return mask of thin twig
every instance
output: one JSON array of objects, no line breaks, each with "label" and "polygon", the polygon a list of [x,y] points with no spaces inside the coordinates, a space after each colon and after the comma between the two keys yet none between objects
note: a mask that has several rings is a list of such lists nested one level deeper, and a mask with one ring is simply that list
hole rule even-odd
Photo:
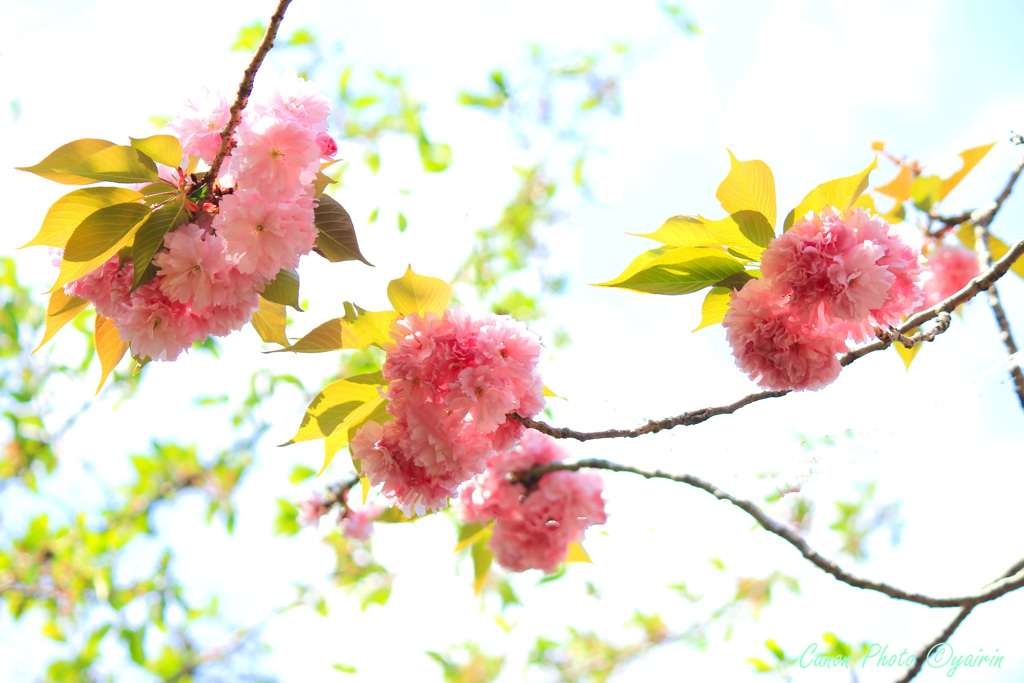
[{"label": "thin twig", "polygon": [[[932,641],[922,648],[917,655],[913,666],[895,683],[909,683],[921,670],[925,661],[934,649],[947,641],[976,606],[972,605],[962,608],[955,619]],[[1012,577],[1024,569],[1024,558],[1016,563],[1008,570],[1002,574],[998,581]]]},{"label": "thin twig", "polygon": [[[1002,306],[997,287],[993,284],[987,291],[989,305],[992,309],[1000,331],[1000,335],[1011,361],[1010,372],[1018,399],[1024,409],[1024,374],[1017,359],[1018,348],[1012,334],[1005,311]],[[980,269],[988,269],[991,263],[991,252],[989,246],[990,233],[988,227],[1001,206],[1012,190],[1014,185],[1024,168],[1024,158],[1022,158],[1004,189],[991,209],[987,210],[975,223],[975,248],[978,258]]]},{"label": "thin twig", "polygon": [[659,470],[649,471],[600,459],[586,459],[571,463],[559,462],[538,466],[517,474],[515,478],[529,489],[545,474],[556,471],[577,471],[581,469],[597,469],[636,474],[649,479],[658,478],[674,481],[698,488],[741,509],[756,520],[759,525],[767,531],[778,536],[799,550],[805,559],[840,581],[854,587],[879,592],[895,599],[912,602],[932,607],[967,607],[990,601],[1024,586],[1024,571],[1019,571],[1010,578],[1000,579],[979,593],[955,598],[935,598],[902,590],[884,583],[863,579],[850,574],[812,549],[802,537],[782,523],[771,518],[751,501],[735,497],[710,483],[688,474],[672,474]]},{"label": "thin twig", "polygon": [[292,0],[280,0],[276,10],[269,22],[267,29],[259,46],[244,74],[238,90],[235,102],[230,108],[230,119],[221,134],[221,144],[218,152],[209,170],[203,178],[201,185],[211,185],[216,178],[220,168],[229,152],[232,136],[241,119],[241,114],[247,103],[252,91],[256,74],[266,56],[272,47],[279,27],[284,17],[285,11]]}]

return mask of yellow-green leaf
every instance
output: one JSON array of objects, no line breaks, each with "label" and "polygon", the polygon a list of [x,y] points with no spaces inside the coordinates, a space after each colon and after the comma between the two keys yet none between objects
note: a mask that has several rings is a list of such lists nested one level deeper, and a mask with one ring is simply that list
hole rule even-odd
[{"label": "yellow-green leaf", "polygon": [[37,246],[46,246],[63,249],[71,235],[83,220],[99,209],[118,204],[132,202],[142,198],[142,194],[132,189],[119,187],[95,187],[75,190],[65,195],[52,204],[47,213],[38,234],[22,247]]},{"label": "yellow-green leaf", "polygon": [[182,148],[178,139],[170,135],[160,134],[141,139],[129,138],[131,146],[140,151],[152,160],[175,169],[181,165],[182,157]]},{"label": "yellow-green leaf", "polygon": [[409,266],[402,278],[392,280],[387,286],[387,295],[389,300],[399,314],[403,316],[416,313],[422,316],[428,313],[442,315],[448,306],[451,292],[449,285],[441,279],[416,274]]},{"label": "yellow-green leaf", "polygon": [[58,278],[51,291],[63,286],[87,274],[104,263],[122,248],[131,244],[137,230],[149,217],[149,207],[134,203],[123,203],[99,209],[84,219],[68,240]]},{"label": "yellow-green leaf", "polygon": [[300,353],[314,353],[345,349],[355,349],[364,348],[373,344],[382,344],[389,341],[388,331],[391,323],[399,316],[395,311],[374,312],[362,311],[360,315],[351,320],[336,318],[323,323],[291,345],[277,351],[290,351]]},{"label": "yellow-green leaf", "polygon": [[[458,542],[453,551],[458,552],[472,545],[485,542],[491,537],[493,530],[492,526],[485,526],[477,524],[473,526],[473,533],[469,534],[464,538],[460,537]],[[481,528],[476,529],[477,525]]]},{"label": "yellow-green leaf", "polygon": [[95,331],[94,336],[96,352],[101,364],[101,377],[96,392],[98,394],[108,376],[124,355],[130,345],[126,342],[122,341],[114,324],[113,320],[97,315],[95,319]]},{"label": "yellow-green leaf", "polygon": [[725,246],[756,259],[774,236],[773,230],[763,215],[754,211],[742,211],[717,221],[713,221],[696,216],[681,215],[670,218],[655,232],[638,236],[656,240],[668,246],[678,247],[695,246]]},{"label": "yellow-green leaf", "polygon": [[726,287],[713,287],[706,296],[702,306],[702,318],[699,326],[693,330],[694,332],[705,327],[716,325],[722,322],[729,309],[733,290]]},{"label": "yellow-green leaf", "polygon": [[471,553],[474,569],[474,592],[477,596],[482,591],[488,577],[493,559],[493,555],[489,549],[485,544],[476,544],[472,546]]},{"label": "yellow-green leaf", "polygon": [[378,384],[355,381],[360,378],[350,378],[330,383],[315,397],[308,407],[297,432],[286,445],[300,441],[325,438],[325,462],[321,474],[338,450],[348,442],[349,430],[362,424],[385,402],[377,390]]},{"label": "yellow-green leaf", "polygon": [[286,320],[286,309],[284,305],[268,301],[260,297],[260,308],[254,313],[251,324],[264,342],[280,344],[287,347],[289,343],[285,334]]},{"label": "yellow-green leaf", "polygon": [[960,182],[987,154],[996,143],[992,143],[972,148],[964,151],[959,154],[962,160],[962,165],[961,169],[948,178],[943,180],[936,201],[941,201],[953,189],[957,186]]},{"label": "yellow-green leaf", "polygon": [[130,146],[114,146],[105,148],[88,157],[71,167],[64,169],[70,174],[98,181],[121,183],[139,183],[159,180],[154,161]]},{"label": "yellow-green leaf", "polygon": [[365,475],[361,475],[359,479],[361,487],[362,501],[362,505],[365,506],[367,501],[369,492],[371,488],[371,484],[369,479]]},{"label": "yellow-green leaf", "polygon": [[937,175],[932,174],[927,176],[918,176],[914,181],[911,187],[911,197],[915,206],[925,212],[930,211],[934,204],[938,202],[938,198],[942,185],[942,179]]},{"label": "yellow-green leaf", "polygon": [[870,165],[858,174],[833,180],[819,185],[806,196],[795,209],[788,214],[783,226],[787,231],[798,218],[802,220],[809,211],[819,212],[827,206],[832,206],[841,211],[851,207],[868,186],[868,179],[871,172],[877,165],[877,158],[874,158]]},{"label": "yellow-green leaf", "polygon": [[314,222],[318,232],[314,247],[315,251],[331,262],[338,262],[352,260],[359,260],[368,265],[373,265],[363,257],[359,249],[355,231],[351,218],[348,213],[338,202],[328,195],[322,194],[317,199],[317,204],[314,210]]},{"label": "yellow-green leaf", "polygon": [[[994,235],[989,234],[989,249],[991,256],[993,262],[997,261],[1005,255],[1009,250],[1008,245]],[[957,236],[964,245],[969,249],[974,250],[975,241],[974,228],[973,223],[967,222],[962,225],[957,231]],[[1024,259],[1019,259],[1009,268],[1017,275],[1024,278]]]},{"label": "yellow-green leaf", "polygon": [[682,247],[667,251],[642,265],[635,273],[629,273],[637,266],[637,260],[619,277],[596,286],[616,287],[644,293],[671,295],[686,294],[717,284],[724,279],[744,270],[744,262],[720,250],[702,247]]},{"label": "yellow-green leaf", "polygon": [[740,161],[739,162],[729,150],[731,168],[729,173],[716,192],[716,196],[727,213],[732,214],[742,211],[753,211],[761,213],[766,219],[770,227],[774,228],[776,217],[776,197],[774,179],[771,171],[767,164],[760,160]]},{"label": "yellow-green leaf", "polygon": [[65,325],[88,306],[90,302],[80,298],[67,295],[61,287],[53,291],[48,302],[44,336],[40,343],[33,351],[34,354]]},{"label": "yellow-green leaf", "polygon": [[569,544],[565,561],[568,562],[577,562],[594,564],[592,560],[582,545],[576,542],[573,542]]},{"label": "yellow-green leaf", "polygon": [[95,179],[71,173],[66,170],[102,150],[116,145],[112,142],[100,139],[90,139],[86,138],[74,141],[62,146],[50,154],[39,163],[31,167],[20,167],[16,169],[29,172],[62,184],[83,185],[95,183]]},{"label": "yellow-green leaf", "polygon": [[356,430],[372,418],[378,417],[380,412],[388,403],[378,395],[360,405],[355,406],[347,413],[347,407],[338,406],[336,415],[330,417],[330,421],[337,420],[337,416],[344,413],[345,417],[339,422],[337,427],[325,437],[325,462],[318,475],[322,474],[338,452],[347,445]]}]

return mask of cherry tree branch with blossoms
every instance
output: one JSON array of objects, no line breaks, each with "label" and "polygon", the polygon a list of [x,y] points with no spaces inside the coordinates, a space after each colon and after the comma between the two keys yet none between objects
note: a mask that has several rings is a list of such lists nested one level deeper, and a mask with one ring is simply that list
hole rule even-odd
[{"label": "cherry tree branch with blossoms", "polygon": [[217,178],[220,168],[230,151],[232,135],[241,121],[241,115],[253,90],[256,74],[273,45],[280,25],[291,0],[280,0],[275,12],[271,17],[265,33],[249,65],[246,69],[239,87],[235,101],[230,108],[230,117],[224,129],[220,134],[221,142],[219,150],[201,184],[209,185]]},{"label": "cherry tree branch with blossoms", "polygon": [[[840,365],[847,366],[867,354],[887,348],[897,341],[910,348],[919,343],[933,340],[947,329],[951,322],[950,314],[959,306],[983,291],[992,289],[995,282],[1006,274],[1017,260],[1024,256],[1024,240],[1019,240],[1002,257],[955,294],[929,308],[914,314],[899,326],[889,330],[877,330],[878,340],[843,354],[840,358]],[[593,432],[584,432],[562,427],[555,427],[544,422],[511,414],[507,416],[552,437],[582,441],[611,438],[632,438],[681,426],[693,426],[718,415],[730,414],[757,401],[785,396],[790,390],[774,390],[754,393],[725,406],[703,408],[672,417],[649,421],[642,426],[630,429],[610,429]],[[986,230],[1008,196],[1024,168],[1023,158],[994,204],[978,216],[979,224],[983,222]],[[939,319],[932,329],[907,336],[907,334],[935,317]],[[999,323],[1010,344],[1014,341],[1008,331],[1008,324]],[[1024,406],[1024,394],[1019,388],[1018,393]]]}]

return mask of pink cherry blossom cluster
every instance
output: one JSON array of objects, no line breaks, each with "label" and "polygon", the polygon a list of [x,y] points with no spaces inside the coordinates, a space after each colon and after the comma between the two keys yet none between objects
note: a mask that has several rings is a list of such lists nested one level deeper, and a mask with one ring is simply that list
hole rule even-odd
[{"label": "pink cherry blossom cluster", "polygon": [[810,213],[780,237],[773,239],[762,255],[762,279],[751,280],[735,295],[723,322],[738,366],[761,386],[772,390],[803,389],[817,390],[832,382],[842,369],[836,355],[847,350],[846,340],[863,341],[873,335],[875,325],[895,324],[921,301],[919,253],[905,243],[885,220],[862,209],[836,210],[829,206],[819,213]]},{"label": "pink cherry blossom cluster", "polygon": [[491,456],[487,463],[486,470],[465,483],[459,489],[459,509],[462,520],[468,523],[494,523],[489,545],[498,563],[512,571],[524,571],[533,567],[551,573],[565,559],[570,542],[582,542],[585,528],[607,521],[602,493],[604,484],[596,472],[560,471],[546,473],[532,490],[510,480],[509,474],[565,459],[566,452],[550,437],[531,430],[514,449]]},{"label": "pink cherry blossom cluster", "polygon": [[[355,508],[351,507],[346,503],[342,508],[338,520],[338,526],[343,536],[353,539],[364,541],[368,540],[372,533],[373,522],[379,517],[383,510],[379,505],[371,504]],[[322,494],[314,491],[309,497],[298,504],[299,511],[298,520],[303,526],[318,526],[321,518],[329,513],[331,508]]]},{"label": "pink cherry blossom cluster", "polygon": [[922,278],[922,286],[924,293],[924,301],[920,309],[929,308],[955,294],[968,285],[969,282],[980,274],[978,258],[974,252],[962,246],[939,245],[929,253]]},{"label": "pink cherry blossom cluster", "polygon": [[511,412],[530,418],[543,408],[543,386],[536,368],[541,346],[537,338],[509,319],[491,315],[475,319],[459,309],[449,309],[442,314],[409,315],[395,323],[382,374],[389,382],[383,396],[389,401],[387,411],[394,419],[385,423],[368,422],[352,437],[351,453],[373,485],[383,484],[383,496],[409,516],[443,508],[462,482],[482,471],[489,455],[513,447],[526,431],[522,424],[505,416]]},{"label": "pink cherry blossom cluster", "polygon": [[[314,181],[322,160],[336,153],[337,145],[327,132],[330,104],[314,85],[298,77],[281,80],[246,107],[213,191],[192,221],[164,235],[163,249],[155,255],[156,276],[132,292],[133,264],[114,257],[104,266],[65,287],[65,293],[92,301],[100,315],[113,319],[121,339],[130,342],[133,355],[159,360],[173,360],[196,340],[228,334],[246,324],[259,305],[259,294],[282,269],[295,269],[301,256],[311,252],[317,235],[314,219]],[[185,110],[169,127],[179,139],[184,153],[212,164],[220,147],[220,135],[230,116],[228,99],[205,90],[200,97],[187,102]]]}]

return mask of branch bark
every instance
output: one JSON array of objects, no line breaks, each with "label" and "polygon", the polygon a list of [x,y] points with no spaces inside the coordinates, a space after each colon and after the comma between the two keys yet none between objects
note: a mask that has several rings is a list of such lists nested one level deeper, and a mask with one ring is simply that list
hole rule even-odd
[{"label": "branch bark", "polygon": [[545,474],[556,471],[577,471],[581,469],[597,469],[635,474],[650,479],[666,479],[698,488],[723,501],[727,501],[750,515],[765,530],[781,538],[797,549],[803,557],[820,569],[842,582],[854,587],[881,593],[896,599],[938,608],[959,607],[972,607],[995,599],[1024,586],[1024,560],[1014,567],[1022,567],[1009,577],[1005,577],[991,584],[984,590],[972,595],[953,598],[936,598],[903,590],[885,583],[860,578],[849,573],[811,548],[802,537],[782,523],[771,518],[751,501],[738,498],[708,482],[689,474],[673,474],[658,470],[649,471],[600,459],[586,459],[571,463],[559,462],[538,466],[517,474],[516,479],[529,489]]},{"label": "branch bark", "polygon": [[[1010,373],[1019,402],[1024,409],[1024,376],[1018,358],[1018,349],[996,287],[994,284],[987,289],[988,301],[994,313],[1000,332],[1000,336],[1007,350],[1010,361]],[[991,267],[991,252],[989,246],[990,233],[988,228],[997,212],[1011,192],[1024,167],[1024,157],[1015,169],[1003,191],[996,200],[995,204],[977,219],[974,226],[975,234],[975,247],[981,271]]]},{"label": "branch bark", "polygon": [[[895,683],[909,683],[921,670],[927,658],[934,648],[948,641],[959,626],[973,610],[975,606],[971,605],[963,608],[949,625],[936,638],[921,649],[916,656],[914,665]],[[1011,577],[1019,573],[1024,567],[1024,558],[1016,563],[997,580],[997,582]]]}]

